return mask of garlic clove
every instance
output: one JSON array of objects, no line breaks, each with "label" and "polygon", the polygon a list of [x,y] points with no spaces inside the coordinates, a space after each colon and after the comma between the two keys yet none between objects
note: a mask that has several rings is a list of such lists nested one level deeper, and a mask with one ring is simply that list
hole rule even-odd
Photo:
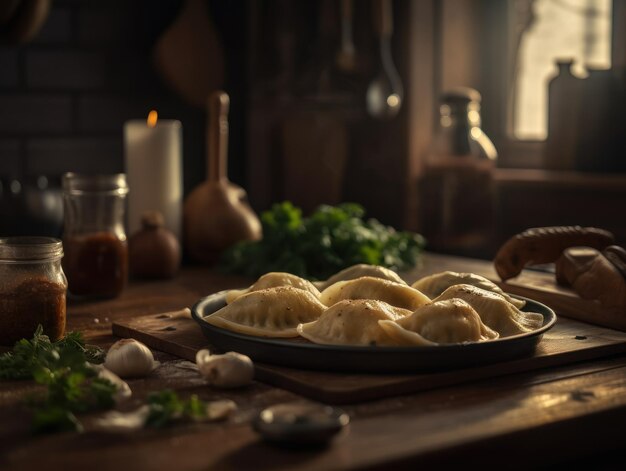
[{"label": "garlic clove", "polygon": [[130,398],[132,394],[132,392],[128,384],[124,381],[117,375],[113,372],[109,370],[102,365],[93,365],[93,367],[97,372],[97,376],[102,379],[106,379],[115,385],[117,389],[113,397],[116,404],[118,404]]},{"label": "garlic clove", "polygon": [[135,410],[128,412],[110,411],[94,421],[93,428],[98,431],[116,433],[132,432],[143,428],[150,412],[150,408],[148,405],[144,405]]},{"label": "garlic clove", "polygon": [[142,377],[147,375],[153,371],[160,363],[154,360],[151,350],[144,344],[134,339],[122,339],[113,344],[107,353],[104,365],[106,368],[123,378],[136,377]]},{"label": "garlic clove", "polygon": [[[150,413],[150,405],[144,405],[134,410],[128,412],[110,411],[102,415],[94,421],[91,427],[97,431],[112,433],[126,433],[136,431],[144,428],[147,419]],[[231,400],[217,400],[206,403],[206,416],[198,420],[200,422],[209,422],[226,420],[236,412],[238,408],[235,402]]]},{"label": "garlic clove", "polygon": [[237,406],[235,402],[231,400],[218,400],[207,403],[207,420],[212,421],[217,421],[224,420],[231,416],[235,412],[237,411]]},{"label": "garlic clove", "polygon": [[252,360],[248,357],[232,351],[222,355],[211,355],[208,350],[200,350],[196,356],[196,361],[200,374],[212,385],[224,388],[233,388],[245,386],[252,382],[254,375],[254,366]]}]

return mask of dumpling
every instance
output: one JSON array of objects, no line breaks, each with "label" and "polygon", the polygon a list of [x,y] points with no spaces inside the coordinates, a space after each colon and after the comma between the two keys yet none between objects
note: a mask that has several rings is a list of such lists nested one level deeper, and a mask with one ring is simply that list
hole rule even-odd
[{"label": "dumpling", "polygon": [[366,276],[383,279],[406,285],[407,283],[395,272],[387,268],[381,266],[364,264],[357,264],[340,271],[326,280],[322,285],[324,289],[339,281],[346,281]]},{"label": "dumpling", "polygon": [[483,323],[478,313],[466,302],[460,299],[448,299],[450,300],[439,301],[420,307],[413,313],[396,321],[382,320],[378,323],[392,339],[399,343],[407,343],[413,345],[425,345],[448,344],[483,341],[498,338],[498,334]]},{"label": "dumpling", "polygon": [[345,281],[340,281],[330,286],[323,291],[320,296],[320,301],[327,306],[331,306],[340,301],[346,299],[370,299],[383,301],[394,306],[410,310],[412,311],[425,304],[430,303],[430,299],[425,295],[419,291],[407,285],[379,278],[369,277],[362,277],[357,279]]},{"label": "dumpling", "polygon": [[274,337],[298,337],[297,326],[301,323],[310,322],[317,319],[326,308],[317,297],[305,290],[287,286],[254,291],[241,296],[231,303],[212,314],[204,318],[209,324],[236,332],[255,336]]},{"label": "dumpling", "polygon": [[242,295],[253,291],[282,286],[290,286],[307,291],[319,298],[320,292],[310,281],[289,273],[283,272],[270,272],[261,276],[253,285],[246,289],[240,290],[230,290],[226,295],[226,302],[229,304]]},{"label": "dumpling", "polygon": [[380,326],[378,321],[385,320],[392,322],[406,315],[411,314],[409,310],[399,309],[380,301],[359,299],[361,300],[343,300],[328,308],[316,321],[299,325],[298,332],[301,336],[315,343],[334,345],[360,345],[364,346],[385,345],[398,345]]},{"label": "dumpling", "polygon": [[461,273],[450,271],[446,271],[421,278],[410,286],[422,292],[431,298],[435,298],[445,291],[448,287],[458,284],[466,284],[475,286],[485,290],[497,293],[505,297],[505,299],[515,306],[520,309],[525,305],[525,301],[514,298],[503,292],[501,288],[491,281],[484,277],[473,273]]},{"label": "dumpling", "polygon": [[510,303],[501,295],[473,286],[465,284],[461,284],[452,286],[444,291],[434,302],[454,298],[458,298],[462,299],[472,306],[479,314],[483,322],[492,329],[498,332],[501,337],[513,335],[532,331],[537,329],[543,325],[543,315],[538,313],[526,312],[522,312]]}]

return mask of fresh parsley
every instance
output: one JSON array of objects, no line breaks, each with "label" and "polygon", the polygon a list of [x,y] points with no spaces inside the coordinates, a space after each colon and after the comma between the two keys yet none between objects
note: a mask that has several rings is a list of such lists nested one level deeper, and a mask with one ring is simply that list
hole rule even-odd
[{"label": "fresh parsley", "polygon": [[181,399],[174,391],[167,390],[151,393],[148,397],[149,413],[145,424],[150,427],[159,428],[164,427],[174,422],[187,421],[199,421],[205,419],[207,415],[207,407],[206,403],[199,399],[197,395],[191,395],[189,399],[185,400]]},{"label": "fresh parsley", "polygon": [[0,379],[32,379],[46,388],[43,394],[30,398],[29,403],[33,413],[33,429],[37,432],[45,432],[65,430],[81,430],[81,424],[73,414],[112,407],[117,386],[106,379],[99,377],[92,363],[101,363],[105,353],[98,347],[86,345],[80,333],[75,332],[69,333],[61,340],[53,342],[44,334],[42,327],[38,326],[31,340],[23,339],[17,342],[11,351],[0,355]]},{"label": "fresh parsley", "polygon": [[43,328],[39,324],[31,340],[23,339],[15,343],[13,350],[0,355],[0,379],[33,379],[36,370],[70,362],[79,363],[88,362],[98,364],[104,361],[105,353],[101,348],[91,345],[86,345],[82,336],[79,332],[71,332],[57,342],[52,342],[43,332]]},{"label": "fresh parsley", "polygon": [[325,279],[344,268],[361,263],[384,266],[396,270],[408,269],[415,265],[425,244],[424,238],[417,233],[400,232],[373,219],[364,220],[365,210],[357,204],[347,203],[336,206],[323,205],[307,218],[302,216],[301,209],[288,202],[273,205],[272,210],[262,213],[263,240],[257,241],[243,241],[226,250],[221,259],[221,267],[224,272],[241,274],[254,278],[271,271],[285,271],[309,279]]}]

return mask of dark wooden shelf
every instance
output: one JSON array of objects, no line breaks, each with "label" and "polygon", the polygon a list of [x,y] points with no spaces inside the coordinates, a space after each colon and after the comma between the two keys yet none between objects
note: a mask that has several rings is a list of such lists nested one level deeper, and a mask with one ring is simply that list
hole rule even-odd
[{"label": "dark wooden shelf", "polygon": [[604,191],[622,191],[626,192],[626,174],[608,174],[592,173],[572,171],[550,171],[534,169],[497,169],[495,173],[495,179],[498,185],[507,186],[519,186],[548,187],[556,189],[570,189],[593,190],[598,189]]},{"label": "dark wooden shelf", "polygon": [[626,241],[626,221],[623,216],[623,210],[626,206],[626,174],[603,174],[566,171],[552,171],[521,169],[498,169],[495,175],[497,187],[497,224],[500,242],[529,227],[560,225],[575,225],[600,227],[612,231],[615,235],[618,244],[623,245]]}]

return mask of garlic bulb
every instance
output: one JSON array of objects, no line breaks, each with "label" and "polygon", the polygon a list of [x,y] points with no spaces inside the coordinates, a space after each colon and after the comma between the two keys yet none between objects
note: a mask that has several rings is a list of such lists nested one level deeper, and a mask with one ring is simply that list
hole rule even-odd
[{"label": "garlic bulb", "polygon": [[200,374],[212,385],[225,388],[233,388],[247,385],[252,382],[254,375],[254,367],[253,363],[249,357],[233,352],[229,352],[222,355],[211,355],[208,350],[200,350],[196,356],[196,361]]},{"label": "garlic bulb", "polygon": [[122,339],[111,346],[106,356],[104,366],[122,378],[146,376],[158,366],[159,362],[155,361],[152,353],[149,348],[140,342],[134,339]]}]

